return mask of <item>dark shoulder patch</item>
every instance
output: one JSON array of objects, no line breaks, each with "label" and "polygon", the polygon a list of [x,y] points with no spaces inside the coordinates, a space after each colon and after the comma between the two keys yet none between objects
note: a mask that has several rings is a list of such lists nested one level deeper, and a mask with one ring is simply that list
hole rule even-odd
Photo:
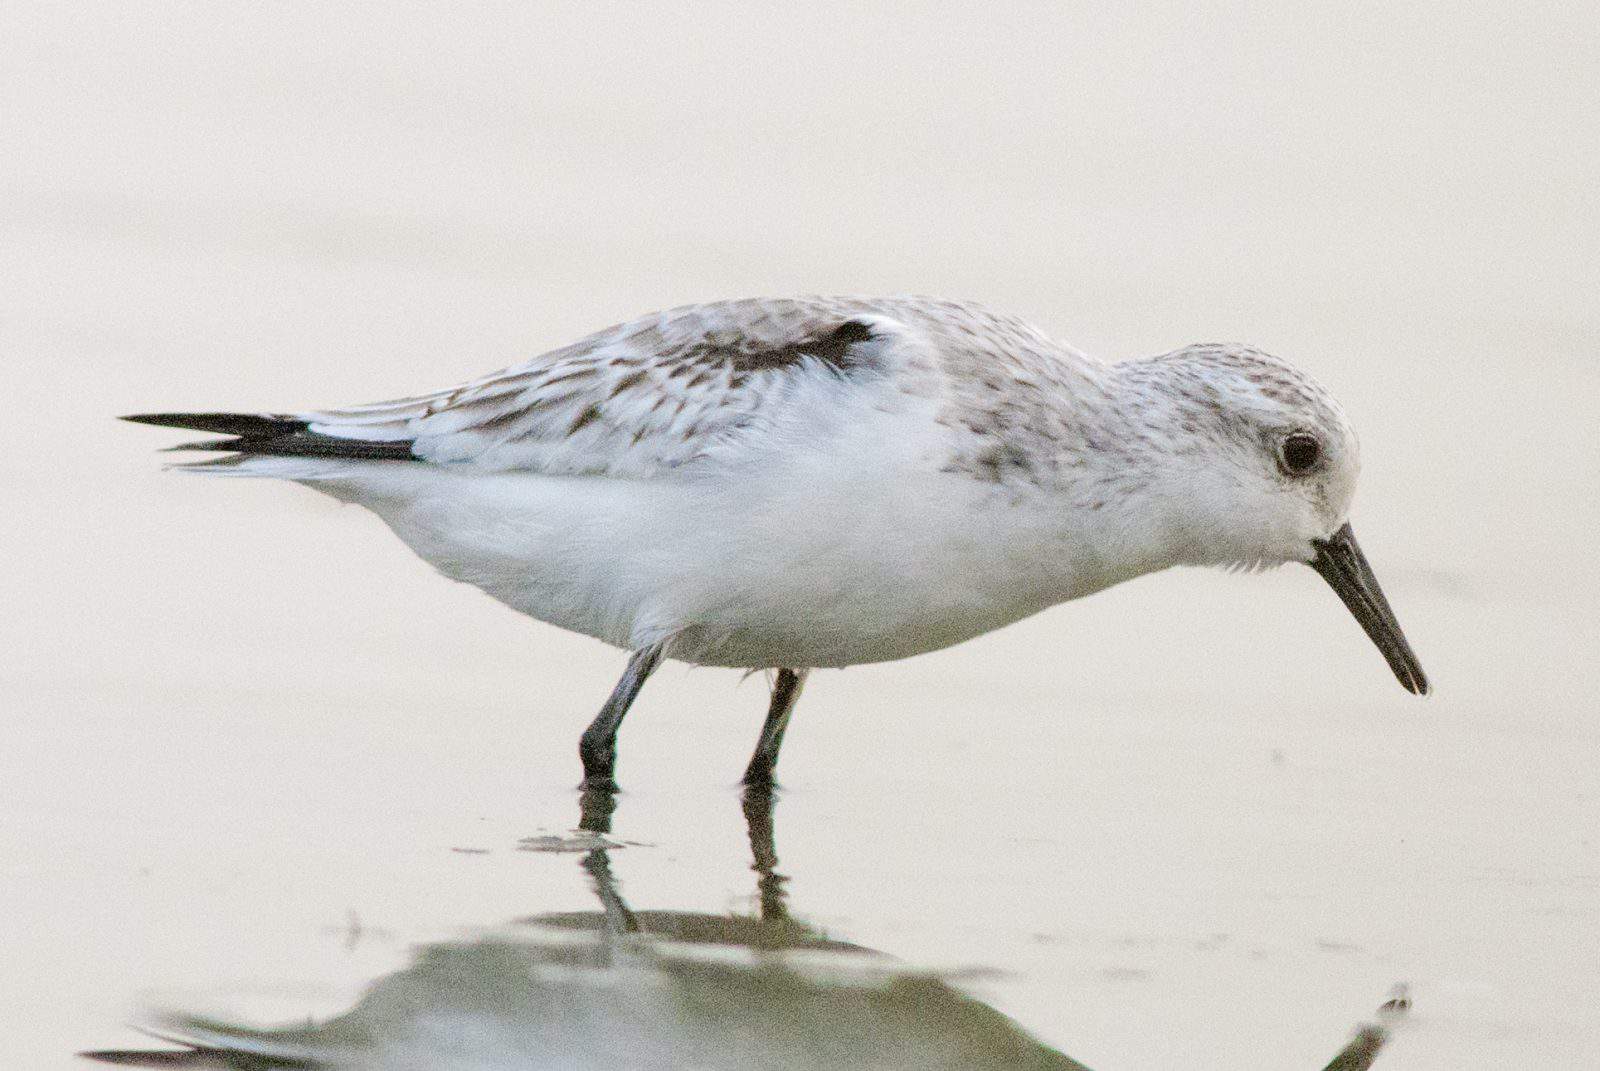
[{"label": "dark shoulder patch", "polygon": [[841,372],[860,366],[860,362],[853,357],[852,347],[873,337],[872,327],[858,320],[847,320],[829,331],[783,346],[760,349],[734,349],[728,356],[728,362],[735,374],[787,367],[812,358]]},{"label": "dark shoulder patch", "polygon": [[811,344],[800,347],[804,354],[836,367],[845,368],[851,365],[849,350],[854,344],[866,341],[873,337],[870,325],[852,319],[840,325],[829,334]]}]

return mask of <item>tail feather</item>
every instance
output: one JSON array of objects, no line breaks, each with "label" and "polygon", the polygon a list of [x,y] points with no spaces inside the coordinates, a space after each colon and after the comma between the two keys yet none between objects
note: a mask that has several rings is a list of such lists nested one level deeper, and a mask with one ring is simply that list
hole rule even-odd
[{"label": "tail feather", "polygon": [[235,437],[180,444],[169,450],[229,452],[237,455],[376,460],[416,460],[409,440],[380,440],[342,437],[311,430],[308,421],[288,416],[265,414],[205,413],[132,414],[121,418],[131,422],[217,433]]}]

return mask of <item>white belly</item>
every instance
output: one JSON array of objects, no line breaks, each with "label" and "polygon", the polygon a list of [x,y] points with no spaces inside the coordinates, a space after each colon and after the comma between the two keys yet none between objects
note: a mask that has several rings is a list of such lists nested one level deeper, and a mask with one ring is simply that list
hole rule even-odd
[{"label": "white belly", "polygon": [[375,510],[413,550],[447,576],[476,586],[523,614],[630,649],[669,639],[669,656],[700,664],[751,668],[840,666],[901,658],[957,643],[1103,585],[1074,573],[1035,505],[995,486],[938,471],[918,457],[878,458],[857,467],[796,459],[780,473],[759,464],[711,478],[671,477],[640,480],[475,472],[423,465],[383,465],[349,481],[317,482],[311,485]]}]

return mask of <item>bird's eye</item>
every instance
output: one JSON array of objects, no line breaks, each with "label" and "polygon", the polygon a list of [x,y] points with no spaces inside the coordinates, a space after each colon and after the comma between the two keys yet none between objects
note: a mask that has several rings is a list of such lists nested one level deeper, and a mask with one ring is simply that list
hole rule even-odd
[{"label": "bird's eye", "polygon": [[1311,435],[1302,433],[1288,435],[1283,441],[1280,450],[1280,459],[1284,471],[1291,475],[1303,475],[1309,471],[1317,464],[1321,450],[1319,441]]}]

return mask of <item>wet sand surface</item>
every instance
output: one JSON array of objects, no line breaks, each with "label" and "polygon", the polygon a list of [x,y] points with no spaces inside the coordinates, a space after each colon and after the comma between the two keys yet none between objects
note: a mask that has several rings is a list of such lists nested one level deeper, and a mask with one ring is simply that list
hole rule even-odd
[{"label": "wet sand surface", "polygon": [[[1320,1068],[1399,981],[1416,1002],[1377,1067],[1584,1067],[1599,1056],[1600,861],[1593,695],[1600,264],[1588,200],[1600,177],[1590,126],[1600,93],[1583,60],[1600,20],[1578,5],[1426,19],[1306,12],[1207,20],[1168,12],[1125,23],[1063,13],[785,16],[729,8],[690,20],[634,5],[518,15],[485,10],[450,23],[388,8],[365,19],[249,10],[0,15],[10,61],[0,87],[0,350],[8,372],[0,631],[0,994],[11,1066],[65,1069],[78,1049],[139,1046],[132,1024],[169,1008],[262,1025],[338,1014],[424,949],[553,912],[596,912],[594,875],[574,855],[525,849],[576,824],[576,738],[623,666],[621,653],[525,620],[429,573],[371,517],[292,486],[197,481],[159,472],[161,434],[109,419],[146,409],[250,409],[369,400],[450,384],[653,307],[750,293],[911,291],[983,299],[1111,359],[1212,339],[1245,339],[1301,363],[1336,391],[1362,431],[1366,467],[1354,522],[1438,693],[1409,697],[1309,569],[1239,577],[1185,570],[1137,581],[942,654],[813,676],[786,743],[776,841],[791,910],[819,932],[930,972],[1090,1068]],[[736,781],[765,707],[761,679],[670,665],[653,678],[622,732],[611,873],[630,910],[721,916],[754,911],[756,878]]]}]

